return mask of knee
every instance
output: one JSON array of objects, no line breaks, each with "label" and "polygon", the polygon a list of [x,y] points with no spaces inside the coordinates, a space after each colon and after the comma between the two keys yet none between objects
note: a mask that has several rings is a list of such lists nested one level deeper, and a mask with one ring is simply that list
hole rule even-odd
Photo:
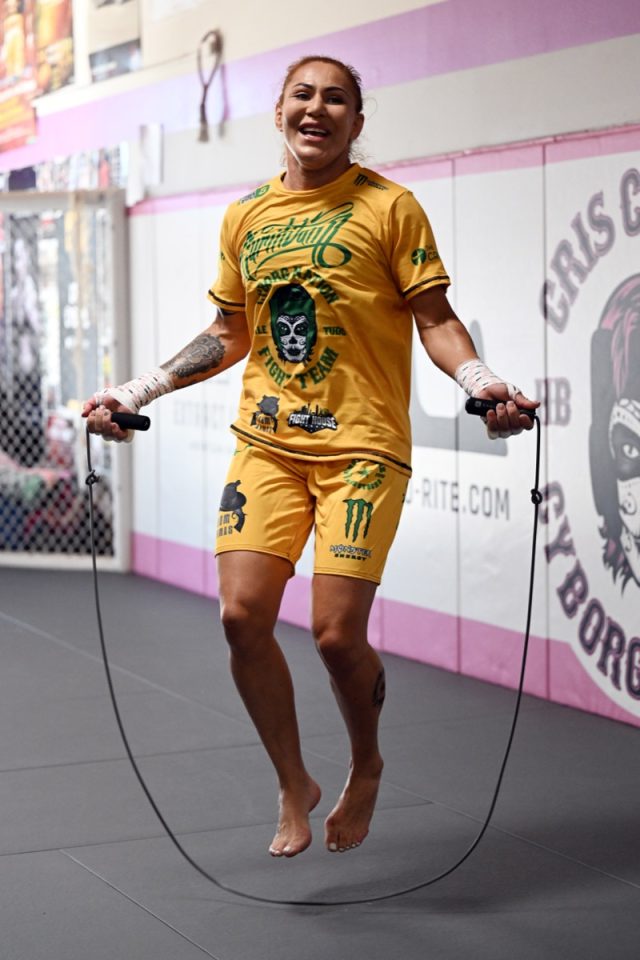
[{"label": "knee", "polygon": [[223,600],[221,607],[221,620],[226,640],[234,654],[241,655],[255,652],[256,647],[265,633],[265,618],[252,604],[246,603],[237,598]]},{"label": "knee", "polygon": [[331,672],[347,672],[355,667],[363,656],[363,649],[366,645],[366,638],[358,638],[347,625],[339,622],[325,622],[314,625],[313,631],[316,647],[324,663]]}]

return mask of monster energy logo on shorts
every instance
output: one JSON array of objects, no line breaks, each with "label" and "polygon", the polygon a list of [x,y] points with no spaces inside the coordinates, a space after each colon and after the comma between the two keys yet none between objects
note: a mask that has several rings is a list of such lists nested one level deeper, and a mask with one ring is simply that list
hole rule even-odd
[{"label": "monster energy logo on shorts", "polygon": [[365,539],[368,533],[373,511],[373,504],[363,499],[347,499],[342,501],[348,506],[346,510],[345,537],[350,538],[354,543],[358,537],[363,520],[365,521],[364,529],[361,537]]}]

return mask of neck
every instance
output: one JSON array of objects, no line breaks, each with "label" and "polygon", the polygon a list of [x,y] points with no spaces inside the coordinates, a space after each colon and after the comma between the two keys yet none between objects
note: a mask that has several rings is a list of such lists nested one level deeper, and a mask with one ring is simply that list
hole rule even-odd
[{"label": "neck", "polygon": [[288,190],[299,191],[314,189],[324,186],[334,181],[350,168],[352,164],[349,158],[342,158],[329,166],[316,170],[301,166],[291,155],[287,154],[287,161],[286,170],[282,180],[283,184]]}]

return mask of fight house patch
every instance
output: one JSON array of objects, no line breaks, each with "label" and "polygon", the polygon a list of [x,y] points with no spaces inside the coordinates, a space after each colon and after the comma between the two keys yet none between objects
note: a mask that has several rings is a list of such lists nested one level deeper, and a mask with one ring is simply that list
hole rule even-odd
[{"label": "fight house patch", "polygon": [[314,411],[309,405],[304,405],[301,409],[290,414],[287,421],[289,426],[300,428],[311,434],[327,429],[337,431],[338,424],[334,415],[328,409],[320,408],[317,404]]}]

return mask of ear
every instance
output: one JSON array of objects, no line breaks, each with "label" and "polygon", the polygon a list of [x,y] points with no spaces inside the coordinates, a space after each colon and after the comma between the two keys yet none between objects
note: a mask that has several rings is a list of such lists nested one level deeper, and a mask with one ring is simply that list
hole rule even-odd
[{"label": "ear", "polygon": [[362,131],[364,124],[365,119],[363,113],[357,114],[352,128],[352,132],[351,141],[355,141],[359,136]]},{"label": "ear", "polygon": [[275,125],[278,130],[282,133],[282,108],[280,104],[277,104],[275,108]]}]

